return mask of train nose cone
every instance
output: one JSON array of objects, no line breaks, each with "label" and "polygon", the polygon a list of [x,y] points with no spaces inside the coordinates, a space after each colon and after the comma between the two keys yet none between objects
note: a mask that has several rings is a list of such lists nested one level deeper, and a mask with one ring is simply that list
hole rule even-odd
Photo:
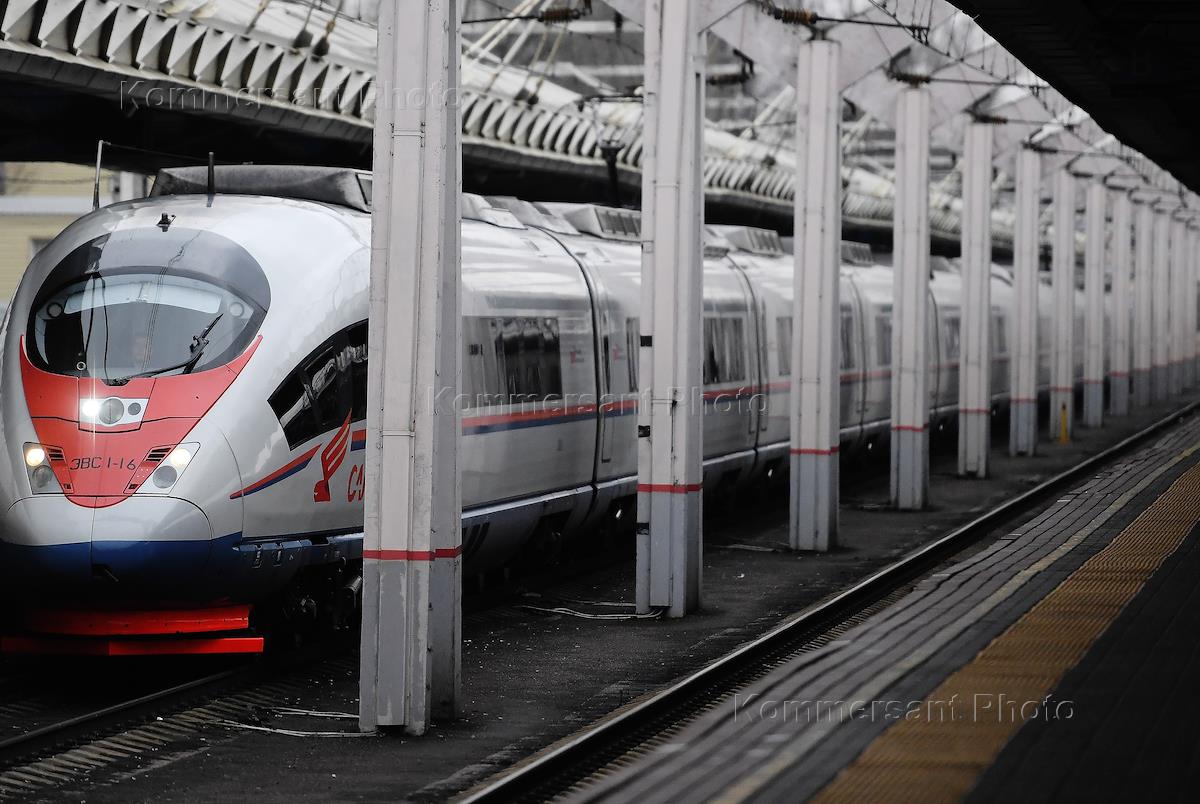
[{"label": "train nose cone", "polygon": [[213,531],[205,514],[190,502],[175,498],[135,495],[108,507],[95,509],[79,506],[61,496],[25,498],[14,504],[4,516],[0,541],[6,586],[26,600],[48,601],[145,599],[180,600],[195,596],[211,552]]},{"label": "train nose cone", "polygon": [[211,552],[213,532],[208,520],[202,511],[190,502],[175,498],[134,495],[116,505],[95,509],[91,540],[91,574],[96,585],[118,586],[123,593],[134,589],[139,594],[159,596],[189,593],[203,574]]}]

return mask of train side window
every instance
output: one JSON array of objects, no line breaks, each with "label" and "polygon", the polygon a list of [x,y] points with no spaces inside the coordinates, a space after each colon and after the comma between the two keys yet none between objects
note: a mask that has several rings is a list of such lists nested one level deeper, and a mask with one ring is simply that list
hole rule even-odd
[{"label": "train side window", "polygon": [[945,339],[946,349],[946,356],[950,359],[959,359],[961,352],[961,319],[957,316],[949,316],[944,319],[943,328],[943,334]]},{"label": "train side window", "polygon": [[562,398],[561,350],[558,319],[554,317],[465,317],[463,323],[464,334],[466,407],[555,400]]},{"label": "train side window", "polygon": [[776,319],[777,339],[777,355],[780,376],[791,376],[792,343],[793,333],[793,320],[791,316],[781,316]]},{"label": "train side window", "polygon": [[368,324],[365,320],[350,327],[347,331],[347,346],[346,355],[349,361],[349,366],[352,406],[352,420],[356,421],[365,419],[367,410],[368,356]]},{"label": "train side window", "polygon": [[879,366],[890,366],[892,362],[892,316],[890,312],[878,314],[876,318],[876,347]]},{"label": "train side window", "polygon": [[487,396],[490,388],[494,393],[493,383],[488,379],[495,376],[495,350],[487,347],[491,343],[490,319],[485,317],[465,316],[462,321],[463,337],[463,359],[462,376],[464,409],[485,406],[491,403]]},{"label": "train side window", "polygon": [[314,404],[313,411],[322,432],[340,426],[351,409],[350,386],[345,370],[347,366],[344,359],[345,335],[340,333],[319,349],[306,363],[305,372]]},{"label": "train side window", "polygon": [[313,412],[312,401],[298,371],[293,371],[269,398],[269,403],[279,420],[289,446],[293,449],[302,443],[320,434]]},{"label": "train side window", "polygon": [[841,312],[840,345],[841,352],[840,359],[840,366],[842,370],[854,369],[856,365],[856,359],[854,347],[855,340],[854,336],[855,332],[854,321],[852,310],[844,306]]},{"label": "train side window", "polygon": [[709,316],[704,318],[704,339],[705,349],[704,372],[704,384],[709,385],[745,381],[745,340],[744,323],[742,319]]},{"label": "train side window", "polygon": [[993,323],[994,353],[1003,355],[1008,353],[1006,319],[1001,315],[993,315]]},{"label": "train side window", "polygon": [[344,424],[348,414],[353,421],[365,418],[367,403],[367,322],[363,321],[333,335],[306,357],[297,368],[292,370],[268,400],[279,421],[289,445],[293,450],[303,443]]},{"label": "train side window", "polygon": [[639,388],[640,340],[640,317],[628,317],[626,321],[625,333],[626,339],[626,354],[629,388],[629,392],[636,392]]}]

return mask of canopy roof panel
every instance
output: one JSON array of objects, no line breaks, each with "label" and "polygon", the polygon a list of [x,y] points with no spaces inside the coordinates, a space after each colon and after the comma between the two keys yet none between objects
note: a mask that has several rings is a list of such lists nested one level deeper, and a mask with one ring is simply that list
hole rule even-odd
[{"label": "canopy roof panel", "polygon": [[1200,4],[1193,0],[1158,0],[1140,3],[1117,3],[1100,0],[955,0],[955,4],[1072,102],[1087,110],[1100,127],[1162,166],[1190,188],[1200,191],[1200,154],[1194,146],[1194,132],[1200,129],[1200,110],[1194,100],[1200,81],[1200,60],[1195,59],[1195,43],[1200,40]]}]

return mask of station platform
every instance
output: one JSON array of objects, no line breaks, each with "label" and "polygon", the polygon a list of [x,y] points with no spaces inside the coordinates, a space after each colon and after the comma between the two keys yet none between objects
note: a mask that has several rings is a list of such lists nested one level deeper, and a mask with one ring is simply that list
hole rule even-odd
[{"label": "station platform", "polygon": [[1194,420],[1090,479],[1011,532],[918,581],[909,592],[825,646],[797,654],[689,725],[651,753],[578,796],[579,801],[919,801],[1180,800],[1191,797],[1200,778],[1200,751],[1193,736],[1200,709],[1194,693],[1200,676],[1200,422]]}]

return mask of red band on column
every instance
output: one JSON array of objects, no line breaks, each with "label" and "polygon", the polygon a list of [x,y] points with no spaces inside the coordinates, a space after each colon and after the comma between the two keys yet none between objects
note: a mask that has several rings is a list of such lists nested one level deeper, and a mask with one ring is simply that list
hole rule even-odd
[{"label": "red band on column", "polygon": [[461,547],[453,548],[440,548],[430,551],[394,550],[392,549],[364,550],[363,555],[365,559],[371,559],[391,561],[431,561],[437,559],[458,557],[461,553]]},{"label": "red band on column", "polygon": [[792,455],[833,455],[838,453],[840,449],[839,445],[826,449],[804,448],[793,448],[788,451]]},{"label": "red band on column", "polygon": [[664,493],[681,494],[697,492],[702,489],[702,484],[696,483],[694,484],[639,484],[637,487],[637,493]]}]

